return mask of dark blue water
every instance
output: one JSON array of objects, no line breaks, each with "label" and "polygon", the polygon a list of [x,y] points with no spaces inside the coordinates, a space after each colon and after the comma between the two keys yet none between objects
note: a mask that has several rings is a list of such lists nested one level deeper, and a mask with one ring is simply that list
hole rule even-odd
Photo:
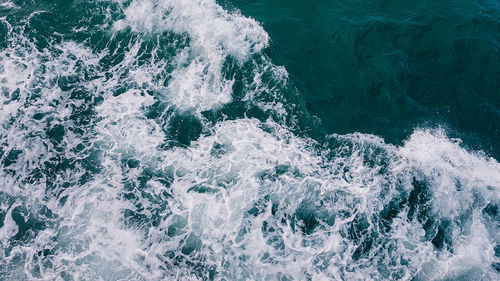
[{"label": "dark blue water", "polygon": [[13,0],[0,2],[0,280],[495,280],[500,278],[500,175],[499,152],[500,56],[498,52],[500,5],[493,1],[308,1],[268,1],[158,0],[96,1]]}]

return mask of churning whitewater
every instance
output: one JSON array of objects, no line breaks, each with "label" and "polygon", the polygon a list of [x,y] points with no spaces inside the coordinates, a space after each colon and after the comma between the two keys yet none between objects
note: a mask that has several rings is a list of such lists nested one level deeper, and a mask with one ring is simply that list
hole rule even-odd
[{"label": "churning whitewater", "polygon": [[260,24],[231,7],[221,6],[213,0],[2,1],[0,7],[0,280],[498,280],[500,276],[500,163],[485,154],[465,149],[460,140],[448,138],[444,129],[417,128],[402,145],[387,144],[381,137],[362,133],[317,135],[318,119],[309,115],[298,90],[292,84],[284,67],[274,64],[267,54],[273,43]]}]

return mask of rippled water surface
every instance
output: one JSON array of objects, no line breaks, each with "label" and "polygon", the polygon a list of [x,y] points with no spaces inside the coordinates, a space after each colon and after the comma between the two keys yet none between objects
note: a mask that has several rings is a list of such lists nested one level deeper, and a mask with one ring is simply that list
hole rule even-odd
[{"label": "rippled water surface", "polygon": [[0,4],[0,280],[496,280],[500,278],[500,110],[500,5],[495,1],[331,1],[97,0],[93,1],[3,0]]}]

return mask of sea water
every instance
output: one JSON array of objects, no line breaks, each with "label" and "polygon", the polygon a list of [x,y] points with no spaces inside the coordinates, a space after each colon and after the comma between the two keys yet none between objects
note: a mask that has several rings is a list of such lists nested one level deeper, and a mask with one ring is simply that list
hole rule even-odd
[{"label": "sea water", "polygon": [[0,8],[0,280],[496,280],[500,278],[500,176],[499,151],[500,5],[495,1],[326,1],[102,0],[76,1],[38,0],[2,0]]}]

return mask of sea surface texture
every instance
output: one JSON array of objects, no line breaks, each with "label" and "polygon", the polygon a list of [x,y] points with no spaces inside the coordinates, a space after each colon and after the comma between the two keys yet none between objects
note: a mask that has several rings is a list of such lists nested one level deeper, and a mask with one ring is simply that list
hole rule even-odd
[{"label": "sea surface texture", "polygon": [[500,280],[500,24],[499,0],[299,0],[0,0],[0,280],[455,280]]}]

